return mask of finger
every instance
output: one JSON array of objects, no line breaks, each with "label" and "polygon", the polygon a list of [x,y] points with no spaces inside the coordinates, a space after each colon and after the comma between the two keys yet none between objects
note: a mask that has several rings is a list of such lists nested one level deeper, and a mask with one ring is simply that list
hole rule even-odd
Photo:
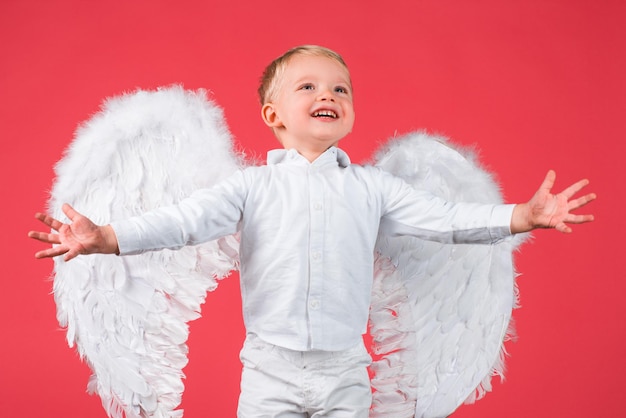
[{"label": "finger", "polygon": [[552,188],[554,185],[556,178],[556,174],[554,170],[549,170],[540,187],[540,189],[545,189],[549,192]]},{"label": "finger", "polygon": [[52,217],[48,215],[41,213],[37,213],[36,212],[35,217],[43,223],[53,229],[58,231],[59,229],[63,224],[63,223]]},{"label": "finger", "polygon": [[579,224],[593,221],[595,219],[593,215],[588,214],[586,215],[570,215],[563,221],[570,224]]},{"label": "finger", "polygon": [[65,214],[70,220],[74,221],[74,218],[78,216],[83,216],[78,212],[70,205],[66,203],[62,204],[62,209]]},{"label": "finger", "polygon": [[596,194],[592,193],[589,194],[576,199],[574,199],[568,202],[568,209],[569,211],[577,209],[582,207],[596,199]]},{"label": "finger", "polygon": [[577,182],[565,189],[559,194],[561,194],[565,196],[569,199],[577,193],[583,188],[589,184],[589,180],[585,179],[584,179]]},{"label": "finger", "polygon": [[80,254],[77,250],[71,250],[66,252],[64,257],[64,261],[69,261],[74,258]]},{"label": "finger", "polygon": [[556,230],[562,233],[568,234],[572,232],[572,230],[569,226],[562,222],[559,222],[555,227]]},{"label": "finger", "polygon": [[43,242],[51,244],[59,244],[61,243],[60,238],[58,234],[53,234],[36,231],[30,231],[28,234],[29,237],[37,240]]},{"label": "finger", "polygon": [[68,248],[65,246],[60,245],[55,247],[40,251],[36,253],[35,254],[35,258],[41,259],[42,258],[50,258],[58,256],[64,254],[68,252]]}]

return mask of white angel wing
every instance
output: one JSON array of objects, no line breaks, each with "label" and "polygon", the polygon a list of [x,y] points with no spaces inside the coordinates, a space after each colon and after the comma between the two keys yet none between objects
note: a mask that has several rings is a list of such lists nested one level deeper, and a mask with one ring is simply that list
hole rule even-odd
[{"label": "white angel wing", "polygon": [[[396,238],[380,236],[377,245],[376,273],[370,319],[374,355],[380,357],[372,364],[374,397],[371,417],[446,417],[464,402],[472,403],[491,390],[491,378],[494,374],[503,375],[505,353],[503,342],[512,336],[511,313],[517,302],[512,252],[521,239],[517,237],[495,245],[444,244],[406,237]],[[428,190],[451,201],[499,203],[501,199],[498,187],[488,173],[479,168],[470,152],[456,152],[442,137],[432,137],[423,133],[414,133],[390,142],[376,155],[377,165],[402,178],[417,188]]]},{"label": "white angel wing", "polygon": [[[187,363],[187,321],[197,318],[207,291],[217,288],[216,279],[223,277],[238,266],[238,242],[236,237],[228,237],[217,241],[176,251],[165,251],[122,257],[99,255],[81,256],[67,263],[55,258],[54,292],[58,321],[66,328],[69,346],[76,344],[81,357],[86,360],[93,372],[88,388],[98,394],[108,415],[114,417],[182,417],[182,411],[175,409],[180,403],[183,390],[182,369]],[[205,90],[193,92],[174,86],[154,91],[141,91],[107,100],[100,112],[78,129],[74,141],[56,167],[57,178],[51,194],[50,208],[57,219],[65,219],[60,207],[65,201],[100,224],[138,214],[159,206],[175,203],[198,188],[210,186],[242,165],[242,160],[234,151],[230,134],[224,122],[221,109],[207,99]]]}]

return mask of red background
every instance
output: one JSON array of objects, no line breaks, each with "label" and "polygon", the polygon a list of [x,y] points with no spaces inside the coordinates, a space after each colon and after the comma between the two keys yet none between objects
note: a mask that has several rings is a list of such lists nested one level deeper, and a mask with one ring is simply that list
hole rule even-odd
[{"label": "red background", "polygon": [[[77,124],[96,112],[103,98],[130,90],[180,83],[189,88],[208,87],[222,106],[238,143],[251,155],[262,156],[277,144],[261,121],[255,91],[263,66],[288,48],[303,43],[323,44],[343,54],[351,69],[355,88],[357,120],[353,133],[341,143],[356,162],[364,161],[382,139],[422,127],[479,147],[483,162],[496,172],[508,202],[528,199],[550,167],[558,172],[557,188],[588,175],[600,199],[589,208],[598,217],[596,223],[577,227],[571,236],[540,230],[517,256],[522,308],[516,312],[519,341],[509,345],[508,380],[476,405],[462,407],[453,417],[588,417],[621,415],[625,367],[624,282],[624,198],[626,3],[619,1],[525,0],[446,0],[312,2],[305,4],[286,0],[235,2],[137,0],[108,2],[3,0],[0,4],[0,157],[3,234],[0,253],[4,264],[0,308],[0,317],[4,322],[0,352],[0,412],[6,417],[104,417],[98,398],[84,394],[89,371],[66,344],[56,321],[50,281],[51,261],[35,261],[32,254],[42,246],[26,238],[27,231],[38,226],[32,214],[44,208],[53,177],[52,167],[70,141]],[[183,406],[188,417],[229,417],[235,414],[239,377],[238,353],[243,337],[236,275],[224,281],[216,293],[209,295],[202,318],[191,325],[190,355]]]}]

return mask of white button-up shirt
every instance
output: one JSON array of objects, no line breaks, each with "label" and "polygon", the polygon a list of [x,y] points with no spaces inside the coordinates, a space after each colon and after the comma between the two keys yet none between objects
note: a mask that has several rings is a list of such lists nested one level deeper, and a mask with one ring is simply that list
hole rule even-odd
[{"label": "white button-up shirt", "polygon": [[376,167],[351,165],[348,156],[338,148],[332,147],[311,163],[294,150],[275,150],[268,153],[267,165],[242,169],[210,189],[199,190],[176,206],[162,208],[128,220],[113,223],[121,255],[163,248],[178,248],[211,240],[240,231],[241,285],[244,319],[247,331],[272,344],[295,350],[342,350],[358,344],[367,327],[373,272],[374,247],[380,227],[389,235],[407,234],[444,242],[495,242],[510,234],[510,222],[513,205],[454,204],[413,188],[401,180]]}]

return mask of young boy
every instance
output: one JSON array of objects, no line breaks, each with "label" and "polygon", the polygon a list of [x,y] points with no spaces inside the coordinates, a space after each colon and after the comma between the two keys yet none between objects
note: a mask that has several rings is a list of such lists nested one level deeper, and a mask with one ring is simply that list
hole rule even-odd
[{"label": "young boy", "polygon": [[352,88],[349,71],[341,57],[328,49],[306,45],[290,50],[267,67],[259,89],[262,105],[262,117],[284,148],[269,152],[266,166],[244,168],[211,189],[200,190],[176,206],[159,209],[135,218],[99,227],[66,204],[63,210],[71,221],[68,225],[40,213],[36,217],[59,234],[30,232],[31,237],[56,246],[36,253],[37,258],[64,255],[65,260],[89,253],[132,254],[164,248],[178,248],[241,231],[240,258],[243,307],[247,336],[241,356],[244,366],[238,417],[368,417],[371,397],[367,367],[371,361],[363,345],[362,336],[366,331],[373,273],[374,245],[380,228],[392,235],[409,235],[446,242],[495,242],[509,235],[539,228],[553,228],[566,233],[571,231],[567,224],[592,221],[592,215],[576,215],[569,213],[596,198],[593,194],[569,200],[588,183],[583,179],[555,196],[550,192],[556,176],[550,171],[539,189],[528,203],[513,205],[454,204],[411,188],[404,182],[376,168],[351,165],[347,155],[336,144],[352,130],[354,119]]}]

